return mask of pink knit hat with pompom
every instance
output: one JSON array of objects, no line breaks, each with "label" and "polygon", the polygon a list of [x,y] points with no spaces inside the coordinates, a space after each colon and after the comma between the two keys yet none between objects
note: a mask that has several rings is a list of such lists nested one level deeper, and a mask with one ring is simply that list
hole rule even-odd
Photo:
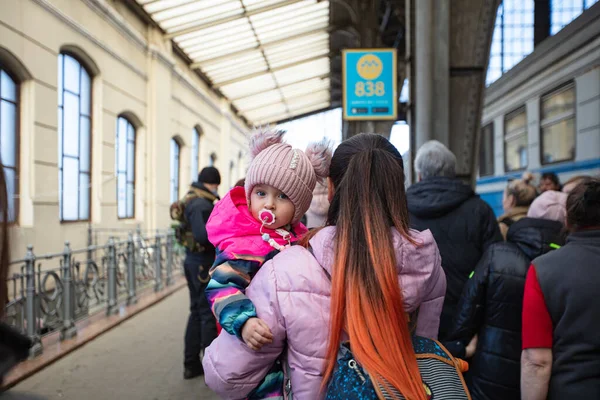
[{"label": "pink knit hat with pompom", "polygon": [[283,192],[295,206],[295,212],[292,223],[298,222],[309,208],[316,183],[327,177],[332,155],[328,142],[324,141],[309,145],[306,152],[292,148],[289,144],[283,143],[284,131],[265,129],[267,130],[258,130],[250,137],[250,151],[251,161],[247,173],[245,183],[246,196],[249,204],[252,191],[256,185],[263,184],[272,186]]}]

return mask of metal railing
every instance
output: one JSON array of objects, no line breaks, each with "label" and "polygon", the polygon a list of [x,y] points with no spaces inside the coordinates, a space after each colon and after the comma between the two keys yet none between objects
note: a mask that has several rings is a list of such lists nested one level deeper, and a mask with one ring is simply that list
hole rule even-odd
[{"label": "metal railing", "polygon": [[184,252],[182,248],[176,245],[172,230],[150,236],[143,236],[138,229],[137,233],[129,232],[124,240],[116,240],[111,235],[105,245],[93,245],[73,251],[68,241],[61,253],[36,255],[32,246],[28,246],[25,258],[11,262],[11,266],[20,265],[20,272],[12,274],[8,280],[10,298],[6,308],[5,321],[28,336],[34,342],[29,355],[34,358],[43,351],[41,337],[46,334],[59,331],[61,340],[74,337],[77,333],[75,322],[103,310],[109,315],[118,313],[120,304],[136,304],[139,294],[149,290],[160,291],[174,282],[174,274],[182,274]]}]

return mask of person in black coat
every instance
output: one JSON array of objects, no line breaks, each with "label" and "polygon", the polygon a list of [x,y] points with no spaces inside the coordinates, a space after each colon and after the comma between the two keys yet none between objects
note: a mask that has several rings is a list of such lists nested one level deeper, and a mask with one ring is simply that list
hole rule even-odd
[{"label": "person in black coat", "polygon": [[493,243],[503,240],[493,211],[490,206],[476,195],[471,187],[463,183],[455,177],[456,158],[452,152],[438,141],[429,141],[418,150],[415,160],[415,168],[419,182],[410,186],[407,191],[407,197],[411,228],[421,231],[429,229],[436,240],[442,259],[442,264],[447,280],[447,290],[440,320],[439,339],[445,341],[464,285],[486,249]]},{"label": "person in black coat", "polygon": [[4,376],[10,372],[17,364],[27,358],[32,343],[30,339],[2,321],[5,315],[5,308],[8,301],[8,293],[7,278],[9,271],[10,254],[9,253],[10,246],[9,239],[9,217],[7,185],[2,164],[0,162],[0,392],[2,392],[2,383]]},{"label": "person in black coat", "polygon": [[190,313],[185,334],[184,359],[184,379],[191,379],[203,374],[201,360],[203,351],[217,336],[216,321],[205,295],[205,289],[210,279],[209,272],[215,258],[215,249],[208,239],[206,224],[214,207],[214,202],[220,198],[216,193],[221,181],[219,171],[213,167],[206,167],[199,174],[198,181],[193,183],[190,190],[200,194],[187,202],[184,211],[184,217],[186,229],[190,230],[199,251],[187,249],[184,264],[184,269],[190,295]]},{"label": "person in black coat", "polygon": [[[565,237],[564,223],[566,212],[566,194],[551,191],[545,193],[533,202],[526,217],[512,224],[508,231],[506,242],[494,244],[486,252],[477,266],[472,277],[465,286],[458,307],[449,339],[457,342],[451,347],[458,357],[464,357],[464,346],[477,335],[475,355],[470,361],[470,367],[465,378],[473,399],[520,399],[520,368],[521,346],[522,308],[526,274],[533,259],[563,244]],[[463,351],[455,351],[462,347]]]}]

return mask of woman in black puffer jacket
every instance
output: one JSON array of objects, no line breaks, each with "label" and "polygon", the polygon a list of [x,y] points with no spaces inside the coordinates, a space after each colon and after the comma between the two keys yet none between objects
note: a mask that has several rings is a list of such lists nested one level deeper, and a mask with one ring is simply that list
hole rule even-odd
[{"label": "woman in black puffer jacket", "polygon": [[485,399],[497,399],[501,400],[520,399],[520,372],[522,309],[525,280],[531,260],[564,243],[564,224],[566,213],[566,197],[563,193],[550,191],[537,198],[531,206],[526,217],[511,225],[507,234],[507,241],[490,246],[478,264],[471,278],[466,284],[461,297],[453,323],[449,344],[455,356],[464,357],[465,346],[477,335],[477,344],[475,353],[470,362],[469,372],[464,377],[474,400]]}]

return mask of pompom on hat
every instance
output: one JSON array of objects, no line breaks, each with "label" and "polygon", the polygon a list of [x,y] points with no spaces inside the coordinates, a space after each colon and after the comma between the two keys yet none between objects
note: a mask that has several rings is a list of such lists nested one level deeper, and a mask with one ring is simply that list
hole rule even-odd
[{"label": "pompom on hat", "polygon": [[250,138],[250,165],[246,174],[245,189],[247,199],[249,204],[251,193],[255,186],[261,184],[273,186],[283,192],[295,206],[295,212],[292,223],[298,222],[309,208],[317,181],[322,181],[328,175],[332,154],[328,141],[310,144],[305,152],[293,148],[288,144],[283,142],[284,131],[267,129],[257,129]]}]

